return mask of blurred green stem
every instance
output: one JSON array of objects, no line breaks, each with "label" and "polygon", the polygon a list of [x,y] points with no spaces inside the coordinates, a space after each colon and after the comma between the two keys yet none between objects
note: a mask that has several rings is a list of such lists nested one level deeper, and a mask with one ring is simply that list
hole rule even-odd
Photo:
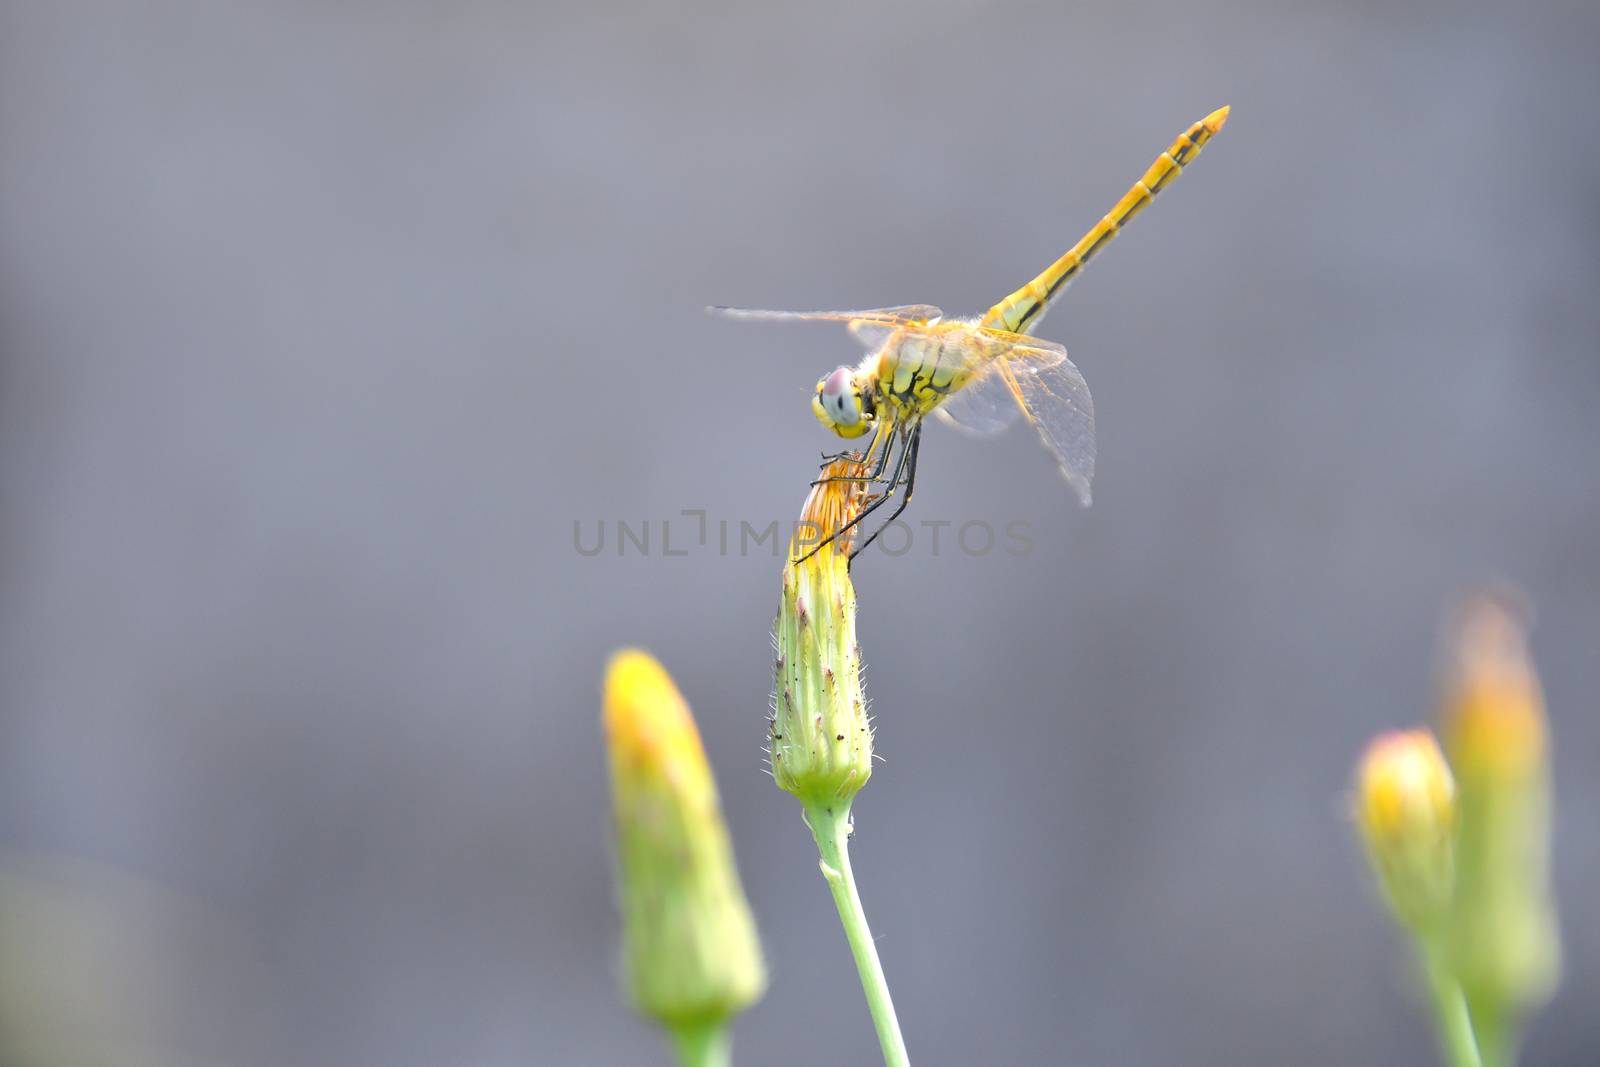
[{"label": "blurred green stem", "polygon": [[849,804],[834,807],[808,806],[804,812],[819,849],[822,871],[831,891],[857,966],[862,985],[880,1042],[886,1067],[909,1067],[909,1060],[886,980],[855,884],[848,854],[848,841],[851,825]]},{"label": "blurred green stem", "polygon": [[672,1029],[671,1034],[678,1059],[682,1067],[728,1067],[731,1062],[731,1040],[729,1028],[725,1020],[708,1023],[679,1026]]},{"label": "blurred green stem", "polygon": [[1480,1057],[1479,1045],[1467,1003],[1459,983],[1443,963],[1440,951],[1424,943],[1421,947],[1422,962],[1429,988],[1438,1036],[1449,1067],[1510,1067]]},{"label": "blurred green stem", "polygon": [[1482,1004],[1470,1004],[1469,1009],[1482,1067],[1514,1067],[1519,1035],[1500,1005]]}]

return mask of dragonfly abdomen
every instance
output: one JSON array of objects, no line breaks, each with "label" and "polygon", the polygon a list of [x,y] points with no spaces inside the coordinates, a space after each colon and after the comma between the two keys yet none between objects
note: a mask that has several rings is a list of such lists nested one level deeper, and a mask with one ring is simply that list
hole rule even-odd
[{"label": "dragonfly abdomen", "polygon": [[1171,182],[1225,124],[1229,109],[1224,107],[1196,123],[1177,137],[1108,213],[1068,251],[1031,281],[990,309],[981,321],[981,325],[1017,333],[1027,333],[1036,326],[1050,303],[1070,282],[1094,254],[1107,243],[1167,185]]}]

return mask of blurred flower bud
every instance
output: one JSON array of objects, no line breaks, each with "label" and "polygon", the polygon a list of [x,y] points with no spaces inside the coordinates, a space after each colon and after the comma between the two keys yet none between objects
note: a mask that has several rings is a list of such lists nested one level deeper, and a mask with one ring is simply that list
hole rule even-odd
[{"label": "blurred flower bud", "polygon": [[626,983],[640,1012],[674,1029],[718,1025],[756,1001],[764,990],[765,974],[756,931],[737,873],[715,786],[690,710],[664,668],[648,654],[633,650],[617,653],[609,665],[604,687],[603,720],[609,751],[615,815]]},{"label": "blurred flower bud", "polygon": [[1432,734],[1426,729],[1381,734],[1370,743],[1357,770],[1356,818],[1372,867],[1391,910],[1403,924],[1419,932],[1436,927],[1449,908],[1453,878],[1454,785],[1449,768]]},{"label": "blurred flower bud", "polygon": [[1440,732],[1458,779],[1459,829],[1456,856],[1457,879],[1448,933],[1447,956],[1478,1021],[1480,1015],[1508,1019],[1548,998],[1559,977],[1559,947],[1549,877],[1551,806],[1546,724],[1540,685],[1526,648],[1524,612],[1503,596],[1481,595],[1466,605],[1450,638]]},{"label": "blurred flower bud", "polygon": [[[845,808],[871,775],[872,741],[861,680],[860,654],[856,639],[856,598],[847,565],[853,530],[816,549],[858,515],[864,491],[860,481],[823,481],[814,486],[805,504],[783,575],[782,596],[776,626],[777,659],[773,715],[770,724],[769,749],[772,773],[778,785],[809,806],[842,803]],[[862,476],[866,470],[860,462],[847,458],[834,461],[822,471],[822,479]]]}]

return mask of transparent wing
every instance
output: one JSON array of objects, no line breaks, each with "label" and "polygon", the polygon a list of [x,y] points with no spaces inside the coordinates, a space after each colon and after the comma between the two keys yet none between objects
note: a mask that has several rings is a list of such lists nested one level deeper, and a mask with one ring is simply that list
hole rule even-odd
[{"label": "transparent wing", "polygon": [[838,321],[852,324],[859,323],[891,327],[934,322],[942,318],[942,310],[930,305],[906,305],[885,308],[837,311],[810,311],[804,312],[739,308],[716,306],[708,308],[711,313],[733,319],[771,321]]},{"label": "transparent wing", "polygon": [[1053,366],[1068,359],[1065,348],[1059,344],[998,330],[979,328],[975,331],[984,340],[1001,342],[1005,346],[1003,355],[988,362],[959,390],[934,411],[945,424],[972,436],[985,437],[1000,433],[1012,425],[1024,411],[1000,366],[1004,362],[1015,362],[1022,369],[1013,373],[1032,373],[1032,368]]},{"label": "transparent wing", "polygon": [[1012,344],[935,411],[945,422],[974,434],[987,435],[1004,429],[1021,416],[1033,427],[1056,460],[1061,473],[1086,507],[1090,504],[1096,453],[1093,401],[1086,383],[1062,346],[1029,338],[1027,343]]},{"label": "transparent wing", "polygon": [[1092,398],[1083,376],[1064,355],[1060,362],[1046,365],[1007,360],[997,369],[1014,384],[1023,401],[1023,413],[1057,461],[1060,472],[1077,494],[1083,506],[1089,506],[1096,456],[1095,424]]},{"label": "transparent wing", "polygon": [[968,382],[934,411],[934,415],[945,424],[971,436],[986,437],[998,434],[1011,426],[1021,414],[1021,410],[1003,376],[998,373],[996,364],[992,364]]},{"label": "transparent wing", "polygon": [[736,308],[715,306],[707,309],[711,312],[728,318],[767,321],[844,321],[852,334],[869,352],[881,348],[897,331],[918,329],[936,325],[942,317],[942,310],[930,305],[905,305],[876,309],[800,312]]}]

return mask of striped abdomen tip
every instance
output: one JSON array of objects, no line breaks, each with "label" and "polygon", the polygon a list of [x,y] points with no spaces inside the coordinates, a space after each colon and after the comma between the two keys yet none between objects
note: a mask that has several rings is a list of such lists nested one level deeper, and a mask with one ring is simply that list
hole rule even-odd
[{"label": "striped abdomen tip", "polygon": [[1229,116],[1231,106],[1223,106],[1205,117],[1201,122],[1202,126],[1213,135],[1221,131]]}]

